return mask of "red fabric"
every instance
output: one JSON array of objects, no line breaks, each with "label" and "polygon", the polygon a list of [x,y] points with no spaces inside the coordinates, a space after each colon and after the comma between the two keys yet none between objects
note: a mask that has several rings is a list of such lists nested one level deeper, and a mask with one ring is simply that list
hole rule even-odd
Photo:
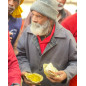
[{"label": "red fabric", "polygon": [[20,85],[21,81],[21,74],[18,63],[17,59],[15,55],[10,41],[9,34],[8,32],[8,86],[11,86],[12,83],[19,83]]},{"label": "red fabric", "polygon": [[[61,23],[63,27],[69,30],[70,30],[74,37],[77,43],[77,13],[74,13],[76,14],[69,16],[71,17],[68,17]],[[77,86],[77,75],[72,79],[71,78],[70,82],[69,86]]]},{"label": "red fabric", "polygon": [[42,41],[41,40],[40,36],[37,36],[39,43],[42,55],[43,53],[43,52],[46,47],[48,43],[48,41],[49,43],[54,33],[55,29],[55,24],[52,30],[51,35],[50,35],[47,37]]},{"label": "red fabric", "polygon": [[75,77],[70,80],[69,86],[77,86],[77,74]]},{"label": "red fabric", "polygon": [[70,31],[73,35],[77,43],[77,13],[74,14],[68,17],[63,21],[62,21],[61,25],[65,28],[69,30],[70,30]]}]

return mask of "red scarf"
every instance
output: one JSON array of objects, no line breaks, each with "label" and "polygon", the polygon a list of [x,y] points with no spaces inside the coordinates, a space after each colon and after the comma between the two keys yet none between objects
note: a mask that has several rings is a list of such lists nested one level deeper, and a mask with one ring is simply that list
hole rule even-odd
[{"label": "red scarf", "polygon": [[42,55],[44,51],[44,49],[45,49],[47,45],[50,41],[55,31],[55,24],[52,30],[51,34],[42,41],[39,35],[37,35],[38,40],[41,51]]}]

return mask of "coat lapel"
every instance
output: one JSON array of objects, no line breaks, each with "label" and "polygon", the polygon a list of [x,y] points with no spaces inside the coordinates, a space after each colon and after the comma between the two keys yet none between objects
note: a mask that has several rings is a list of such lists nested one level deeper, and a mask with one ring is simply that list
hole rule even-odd
[{"label": "coat lapel", "polygon": [[56,45],[57,45],[56,39],[53,37],[52,37],[51,41],[48,43],[43,53],[44,54],[49,50]]},{"label": "coat lapel", "polygon": [[32,40],[33,43],[38,50],[41,55],[40,45],[39,47],[39,45],[37,37],[34,35],[33,34],[30,29],[31,24],[30,26],[29,24],[28,28],[29,28],[27,32],[28,33],[33,35]]},{"label": "coat lapel", "polygon": [[33,34],[32,41],[33,43],[38,50],[41,55],[41,53],[40,46],[39,45],[37,37],[34,35]]},{"label": "coat lapel", "polygon": [[66,38],[65,32],[61,30],[64,30],[61,28],[63,28],[58,22],[55,27],[55,31],[53,37],[52,36],[51,40],[47,45],[43,53],[44,54],[52,48],[58,44],[57,38]]}]

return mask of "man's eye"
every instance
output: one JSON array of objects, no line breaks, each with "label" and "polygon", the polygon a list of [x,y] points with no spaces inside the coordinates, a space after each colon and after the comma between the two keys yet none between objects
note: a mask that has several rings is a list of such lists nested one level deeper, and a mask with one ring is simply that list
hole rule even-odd
[{"label": "man's eye", "polygon": [[36,17],[41,18],[41,16],[39,15]]}]

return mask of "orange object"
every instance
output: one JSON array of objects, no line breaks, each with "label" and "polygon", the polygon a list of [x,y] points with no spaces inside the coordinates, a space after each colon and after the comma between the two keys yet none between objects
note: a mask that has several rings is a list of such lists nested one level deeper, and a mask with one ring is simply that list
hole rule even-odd
[{"label": "orange object", "polygon": [[21,31],[23,28],[24,24],[24,20],[22,20]]}]

